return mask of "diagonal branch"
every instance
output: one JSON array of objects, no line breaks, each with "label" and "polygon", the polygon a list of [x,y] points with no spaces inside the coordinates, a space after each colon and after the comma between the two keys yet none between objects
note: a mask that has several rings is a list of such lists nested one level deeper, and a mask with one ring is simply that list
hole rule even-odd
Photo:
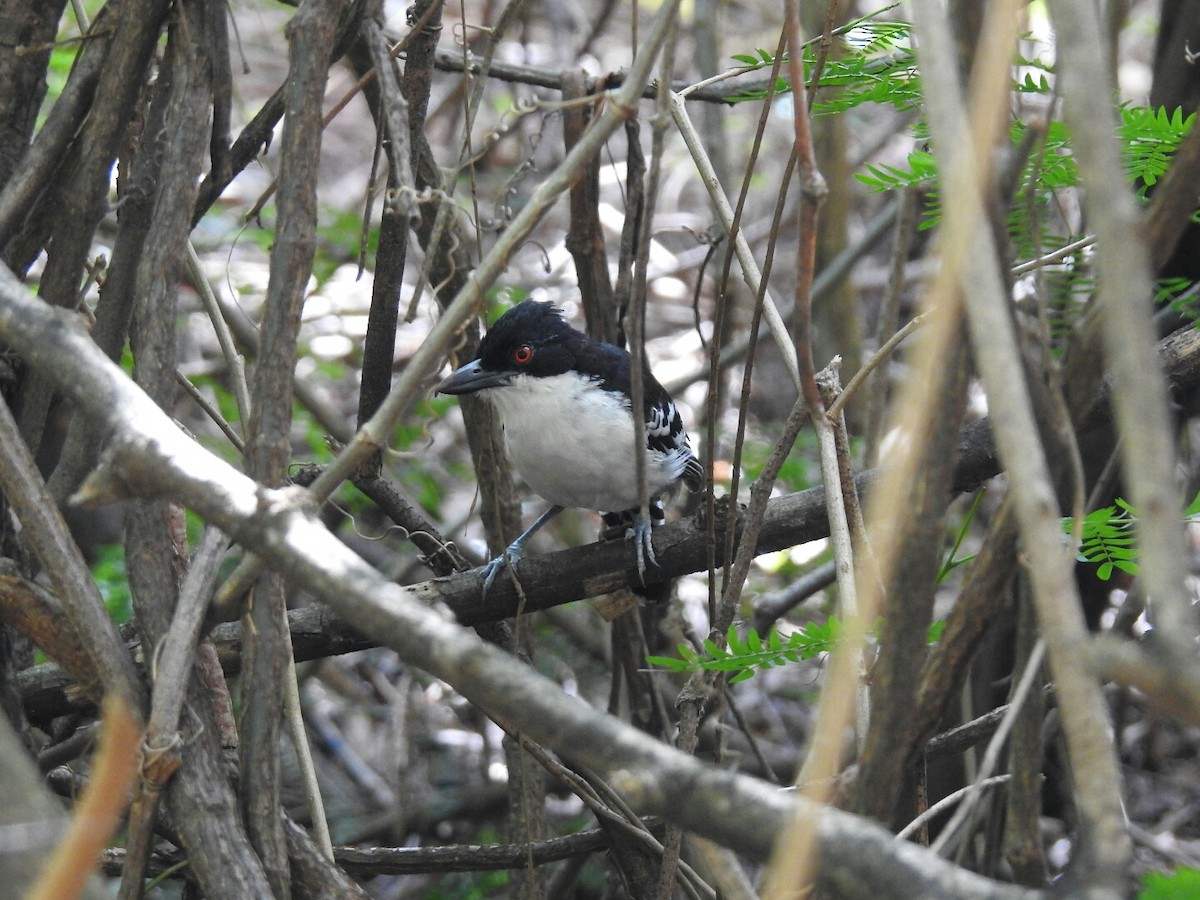
[{"label": "diagonal branch", "polygon": [[895,843],[887,831],[846,813],[813,807],[760,781],[707,766],[594,709],[518,661],[435,612],[410,589],[390,583],[341,544],[303,507],[301,491],[265,489],[194,443],[68,319],[35,299],[6,268],[0,268],[0,335],[78,406],[80,412],[112,436],[105,457],[110,480],[147,492],[173,495],[306,588],[363,632],[379,638],[409,662],[448,682],[468,699],[508,725],[604,774],[640,813],[666,815],[672,822],[760,859],[766,855],[784,821],[798,808],[819,823],[820,885],[842,896],[872,892],[902,899],[926,896],[1035,897],[1040,895],[970,874],[916,846]]}]

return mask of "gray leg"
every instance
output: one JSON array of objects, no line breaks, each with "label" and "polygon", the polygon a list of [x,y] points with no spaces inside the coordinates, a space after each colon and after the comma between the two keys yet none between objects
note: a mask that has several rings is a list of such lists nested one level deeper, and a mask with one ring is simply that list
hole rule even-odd
[{"label": "gray leg", "polygon": [[639,576],[644,586],[645,582],[644,576],[647,559],[657,567],[657,563],[652,542],[652,523],[650,518],[643,516],[639,513],[635,517],[633,524],[628,530],[626,536],[633,539],[635,548]]},{"label": "gray leg", "polygon": [[487,564],[484,571],[485,577],[483,591],[485,595],[501,570],[508,564],[512,572],[523,556],[525,542],[549,521],[563,511],[564,507],[555,505],[546,510],[532,525],[509,545],[505,551]]}]

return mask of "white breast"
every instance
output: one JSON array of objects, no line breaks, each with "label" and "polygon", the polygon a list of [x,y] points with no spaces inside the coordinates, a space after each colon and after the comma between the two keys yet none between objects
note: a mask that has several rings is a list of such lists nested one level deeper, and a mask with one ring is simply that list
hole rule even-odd
[{"label": "white breast", "polygon": [[[597,390],[594,384],[573,372],[547,377],[516,376],[509,385],[482,392],[493,402],[503,425],[509,456],[520,475],[536,493],[552,504],[613,512],[636,508],[639,504],[634,457],[634,433],[627,405],[613,392]],[[676,481],[682,473],[687,453],[646,452],[648,496],[654,497]]]}]

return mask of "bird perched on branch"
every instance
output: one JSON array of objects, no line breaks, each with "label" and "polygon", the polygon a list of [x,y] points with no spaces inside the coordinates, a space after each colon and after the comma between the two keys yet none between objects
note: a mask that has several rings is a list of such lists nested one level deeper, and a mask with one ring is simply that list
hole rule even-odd
[{"label": "bird perched on branch", "polygon": [[642,515],[635,455],[630,353],[618,346],[593,340],[569,325],[552,302],[523,301],[498,318],[481,342],[477,356],[437,386],[437,392],[456,395],[480,392],[493,404],[500,418],[510,458],[524,481],[552,506],[486,567],[485,591],[505,565],[515,568],[530,537],[567,506],[600,510],[608,527],[626,525],[634,543],[638,573],[645,584],[646,560],[657,566],[652,539],[652,526],[664,522],[663,503],[683,481],[693,492],[702,487],[703,474],[673,400],[644,365],[641,415],[645,424],[645,471],[649,516]]}]

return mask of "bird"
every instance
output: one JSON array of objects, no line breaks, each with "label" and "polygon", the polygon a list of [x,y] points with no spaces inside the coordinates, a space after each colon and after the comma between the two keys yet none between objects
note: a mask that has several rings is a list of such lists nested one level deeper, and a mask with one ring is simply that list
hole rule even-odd
[{"label": "bird", "polygon": [[437,393],[456,395],[478,393],[492,403],[501,424],[508,454],[521,479],[551,506],[485,568],[484,592],[507,565],[514,573],[529,538],[567,507],[600,511],[607,527],[626,527],[626,538],[633,540],[639,577],[645,586],[646,560],[657,567],[651,529],[665,521],[664,504],[683,482],[693,493],[702,489],[703,474],[674,401],[645,365],[642,369],[642,411],[646,438],[645,467],[649,516],[642,514],[635,455],[631,357],[626,349],[593,339],[571,326],[553,302],[526,300],[513,306],[496,320],[479,344],[477,355],[436,386]]}]

